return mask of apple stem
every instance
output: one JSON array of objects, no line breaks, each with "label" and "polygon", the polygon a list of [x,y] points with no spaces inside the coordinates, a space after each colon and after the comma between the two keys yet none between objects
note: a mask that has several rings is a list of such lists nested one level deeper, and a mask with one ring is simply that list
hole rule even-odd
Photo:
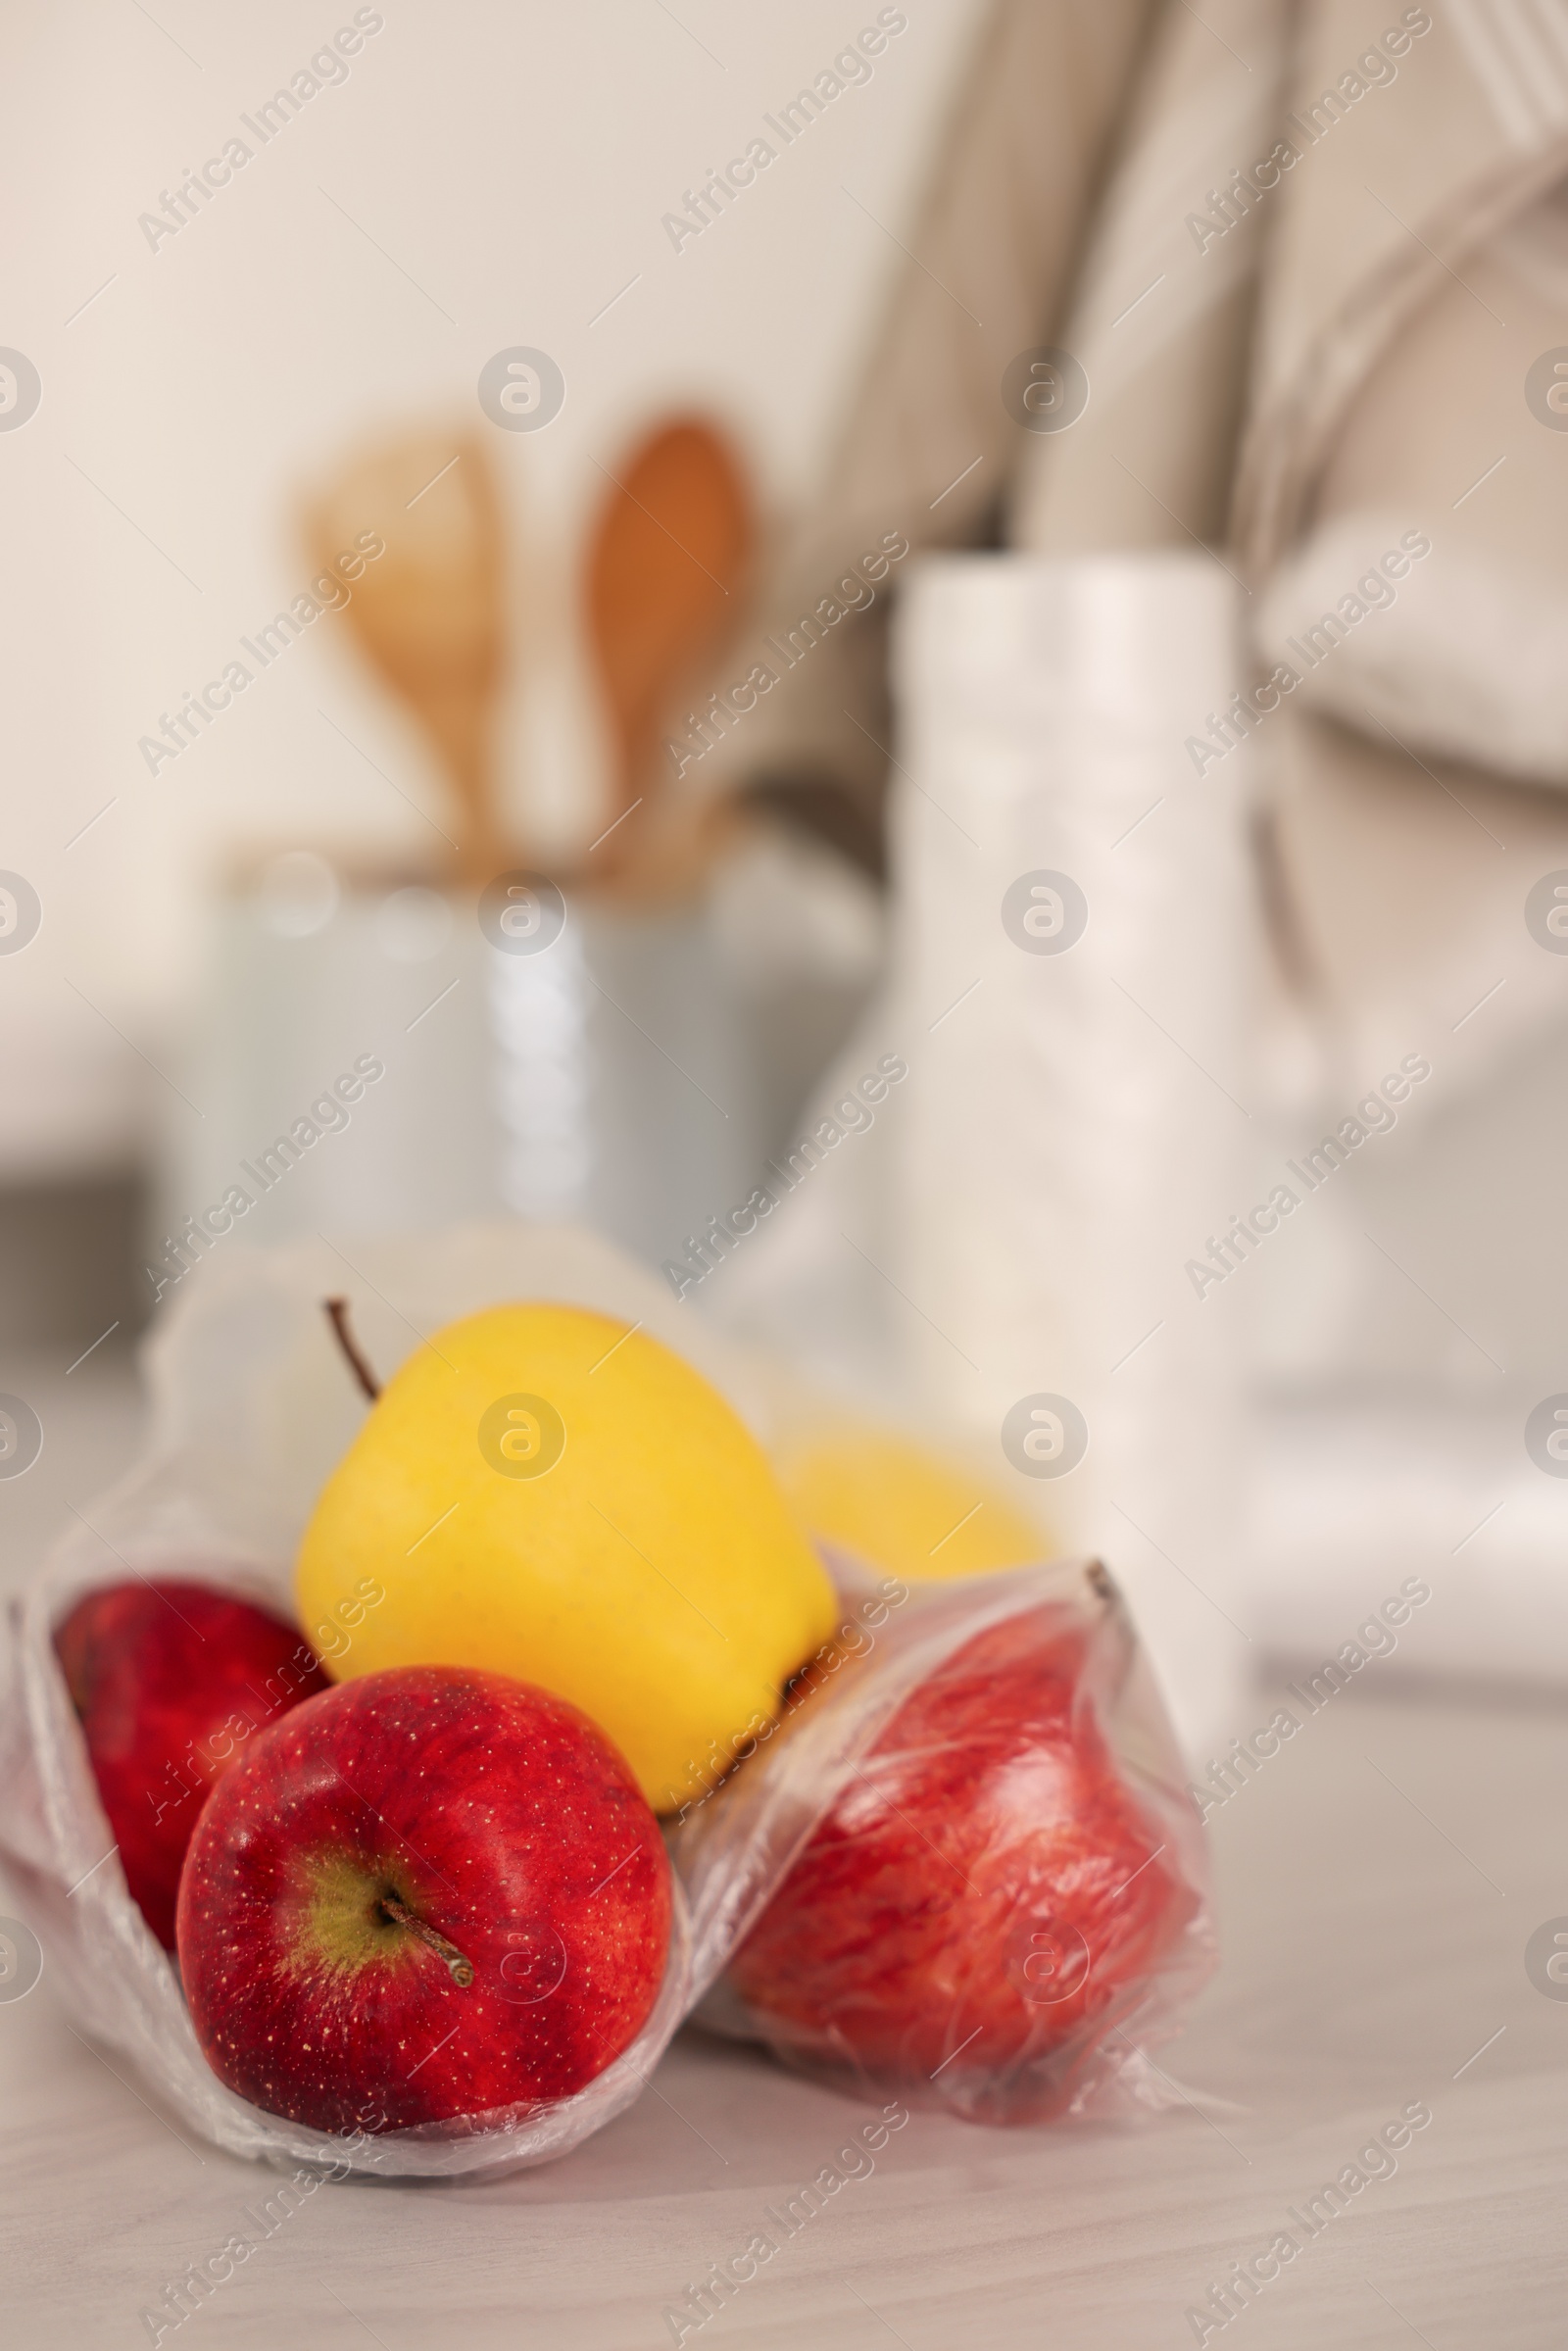
[{"label": "apple stem", "polygon": [[469,1988],[474,1979],[474,1967],[460,1949],[392,1895],[380,1897],[379,1907],[386,1916],[413,1932],[442,1958],[460,1988]]},{"label": "apple stem", "polygon": [[346,1298],[334,1297],[323,1301],[339,1345],[364,1394],[373,1403],[381,1393],[380,1385],[358,1347],[349,1326],[349,1303]]}]

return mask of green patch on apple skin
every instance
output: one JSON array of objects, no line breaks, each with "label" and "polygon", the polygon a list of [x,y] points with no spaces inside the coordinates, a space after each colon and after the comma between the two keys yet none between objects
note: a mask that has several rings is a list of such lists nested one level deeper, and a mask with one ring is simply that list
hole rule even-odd
[{"label": "green patch on apple skin", "polygon": [[403,1970],[425,1956],[419,1937],[382,1906],[389,1898],[408,1911],[415,1907],[406,1888],[391,1866],[357,1861],[339,1851],[305,1856],[300,1864],[295,1930],[285,1963],[290,1974],[339,1973],[352,1976],[369,1964]]},{"label": "green patch on apple skin", "polygon": [[355,1975],[368,1964],[399,1970],[426,1951],[443,1965],[460,1989],[468,1989],[474,1981],[474,1968],[464,1952],[421,1918],[390,1863],[358,1860],[342,1853],[327,1852],[307,1856],[301,1864],[294,1935],[285,1963],[290,1974]]}]

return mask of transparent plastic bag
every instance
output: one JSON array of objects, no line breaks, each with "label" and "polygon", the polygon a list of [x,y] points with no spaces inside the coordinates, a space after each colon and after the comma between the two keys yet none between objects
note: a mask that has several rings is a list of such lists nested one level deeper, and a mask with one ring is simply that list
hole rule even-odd
[{"label": "transparent plastic bag", "polygon": [[[509,1223],[355,1244],[351,1260],[326,1242],[213,1256],[167,1312],[144,1354],[153,1413],[146,1458],[120,1487],[76,1512],[31,1589],[0,1627],[0,1862],[77,2025],[123,2060],[180,2129],[234,2153],[337,2178],[352,2172],[395,2180],[484,2178],[564,2155],[628,2106],[699,1997],[702,2023],[763,2039],[791,2061],[840,2081],[866,2079],[848,2035],[821,2045],[737,1992],[747,1940],[833,1807],[869,1768],[904,1706],[972,1641],[1037,1620],[1050,1640],[1075,1640],[1070,1703],[1105,1748],[1184,1919],[1139,1979],[1088,2020],[1053,2000],[1083,2029],[1035,2051],[1004,2081],[957,2046],[937,2070],[934,2102],[995,2120],[1057,2110],[1102,2113],[1166,2103],[1175,2093],[1118,2033],[1157,2039],[1210,1963],[1201,1829],[1190,1806],[1161,1704],[1110,1583],[1100,1568],[1031,1568],[914,1593],[833,1557],[846,1611],[839,1641],[798,1679],[780,1722],[714,1762],[712,1789],[666,1829],[676,1875],[670,1954],[657,2003],[634,2043],[580,2093],[547,2108],[510,2108],[409,2131],[316,2131],[256,2109],[220,2082],[201,2054],[174,1967],[128,1894],[53,1643],[54,1631],[84,1592],[130,1577],[186,1578],[246,1596],[295,1622],[290,1569],[311,1506],[367,1409],[332,1341],[320,1300],[347,1292],[364,1351],[383,1377],[444,1322],[508,1299],[557,1298],[626,1317],[693,1361],[766,1444],[773,1397],[790,1387],[777,1368],[730,1345],[612,1249],[586,1234]],[[1027,1906],[1018,1915],[1020,1980],[1052,1994],[1050,1931]],[[909,2098],[925,2094],[906,2065],[878,2074]]]},{"label": "transparent plastic bag", "polygon": [[[52,1628],[68,1608],[43,1585],[12,1609],[0,1661],[0,1783],[8,1791],[0,1831],[0,1859],[75,2021],[86,2033],[129,2060],[140,2079],[183,2128],[232,2153],[339,2179],[353,2171],[397,2180],[491,2176],[564,2155],[634,2101],[689,2006],[689,1932],[677,1885],[665,1973],[656,2003],[638,2036],[605,2071],[572,2097],[545,2107],[511,2107],[405,2131],[375,2131],[371,2095],[365,2128],[342,2135],[296,2125],[252,2106],[218,2080],[201,2052],[172,1957],[154,1939],[112,1856],[113,1839],[52,1643]],[[145,1574],[193,1580],[278,1607],[268,1578],[199,1548],[185,1558],[156,1543],[125,1563]],[[100,1572],[78,1585],[72,1597],[107,1580]]]},{"label": "transparent plastic bag", "polygon": [[128,1893],[53,1643],[53,1632],[86,1592],[134,1577],[186,1579],[240,1594],[293,1622],[292,1560],[319,1487],[354,1436],[367,1408],[332,1340],[320,1303],[326,1294],[349,1294],[362,1346],[383,1378],[440,1324],[508,1298],[559,1298],[626,1317],[688,1356],[755,1426],[761,1409],[744,1364],[659,1285],[587,1234],[509,1223],[352,1244],[351,1260],[323,1241],[262,1253],[237,1245],[202,1263],[166,1310],[143,1355],[153,1418],[146,1457],[119,1487],[76,1511],[31,1588],[0,1627],[0,1863],[76,2026],[125,2061],[181,2131],[240,2154],[340,2177],[351,2171],[387,2179],[488,2177],[565,2154],[633,2101],[690,2005],[688,1923],[677,1884],[666,1971],[653,2011],[634,2042],[581,2092],[546,2108],[511,2108],[402,2131],[324,2132],[290,2124],[238,2098],[210,2071],[197,2042],[175,1969]]},{"label": "transparent plastic bag", "polygon": [[697,2022],[719,2033],[760,2040],[785,2062],[830,2083],[992,2124],[1122,2115],[1172,2104],[1181,2094],[1149,2056],[1213,1969],[1206,1846],[1160,1697],[1113,1582],[1098,1561],[1027,1568],[912,1592],[892,1579],[880,1585],[836,1559],[846,1614],[838,1641],[796,1684],[781,1721],[681,1817],[669,1844],[691,1907]]}]

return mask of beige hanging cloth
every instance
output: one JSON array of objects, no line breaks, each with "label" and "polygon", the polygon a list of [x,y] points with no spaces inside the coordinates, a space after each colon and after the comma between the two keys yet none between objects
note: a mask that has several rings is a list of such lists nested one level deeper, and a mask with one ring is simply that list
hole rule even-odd
[{"label": "beige hanging cloth", "polygon": [[1080,420],[1065,430],[1033,434],[1020,450],[1011,502],[1009,540],[1022,551],[1062,556],[1157,546],[1225,546],[1238,443],[1244,416],[1259,265],[1267,219],[1264,199],[1236,185],[1254,157],[1269,155],[1281,111],[1287,19],[1284,0],[1209,0],[1200,15],[1174,0],[1156,21],[1128,109],[1116,171],[1098,213],[1075,301],[1058,337],[1089,379],[1089,400]]},{"label": "beige hanging cloth", "polygon": [[1306,970],[1345,1080],[1365,1084],[1392,1054],[1423,1051],[1435,1065],[1424,1112],[1492,1075],[1500,1058],[1560,1019],[1562,969],[1526,906],[1542,877],[1568,865],[1568,13],[1558,0],[1465,0],[1397,10],[1320,0],[1300,17],[1287,122],[1300,154],[1273,197],[1251,402],[1234,507],[1235,544],[1258,594],[1258,667],[1288,660],[1301,676],[1272,739],[1279,859]]},{"label": "beige hanging cloth", "polygon": [[[1429,1108],[1555,1016],[1560,971],[1524,920],[1530,888],[1568,859],[1568,822],[1556,789],[1568,784],[1568,14],[1560,0],[1460,0],[1440,10],[1349,0],[1159,0],[1091,9],[1001,0],[986,18],[835,462],[776,565],[759,624],[780,683],[682,777],[690,789],[814,776],[874,809],[890,751],[880,626],[899,559],[867,599],[852,568],[867,549],[984,543],[1004,499],[1014,545],[1046,553],[1203,542],[1250,589],[1255,674],[1295,673],[1257,741],[1270,781],[1276,930],[1333,1053],[1357,1082],[1387,1053],[1429,1052],[1437,1069]],[[1007,364],[1039,344],[1064,347],[1088,375],[1088,405],[1066,430],[1027,430],[1001,397]],[[1195,784],[1236,739],[1195,712]]]},{"label": "beige hanging cloth", "polygon": [[884,624],[906,550],[982,542],[1027,435],[1004,407],[998,386],[1010,360],[1039,342],[1064,306],[1124,108],[1126,83],[1159,0],[1097,0],[1093,7],[1047,0],[994,0],[982,22],[914,222],[895,228],[905,250],[870,355],[847,404],[844,428],[819,487],[776,553],[758,608],[721,666],[725,679],[762,661],[779,679],[737,722],[709,722],[710,749],[671,711],[665,768],[683,789],[713,793],[774,779],[822,786],[864,839],[875,835],[890,743]]}]

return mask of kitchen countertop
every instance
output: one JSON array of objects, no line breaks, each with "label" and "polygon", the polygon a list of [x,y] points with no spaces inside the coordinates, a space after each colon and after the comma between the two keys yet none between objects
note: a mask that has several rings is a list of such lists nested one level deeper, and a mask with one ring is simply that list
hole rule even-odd
[{"label": "kitchen countertop", "polygon": [[[1186,2311],[1288,2228],[1303,2249],[1207,2340],[1272,2351],[1389,2351],[1421,2339],[1434,2351],[1560,2346],[1568,2273],[1568,1999],[1548,1998],[1526,1974],[1525,1944],[1545,1921],[1568,1914],[1568,1711],[1560,1703],[1379,1688],[1365,1674],[1211,1816],[1226,1961],[1180,2041],[1158,2054],[1188,2101],[1144,2127],[989,2131],[918,2113],[703,2327],[688,2323],[684,2342],[873,2347],[1141,2351],[1199,2339]],[[686,2286],[734,2253],[870,2118],[871,2108],[793,2080],[760,2057],[688,2034],[675,2043],[640,2104],[560,2165],[482,2187],[327,2186],[287,2217],[177,2332],[210,2347],[274,2346],[635,2351],[673,2342]],[[167,2284],[253,2224],[276,2177],[185,2139],[125,2072],[74,2035],[46,1970],[32,1993],[0,2006],[0,2315],[18,2351],[143,2344]],[[0,1489],[0,1580],[19,1583],[69,1503],[98,1492],[128,1456],[137,1415],[126,1366],[110,1358],[64,1377],[64,1358],[9,1379],[40,1408],[50,1442],[28,1478]],[[1422,2101],[1433,2120],[1310,2240],[1292,2217],[1405,2107]]]}]

